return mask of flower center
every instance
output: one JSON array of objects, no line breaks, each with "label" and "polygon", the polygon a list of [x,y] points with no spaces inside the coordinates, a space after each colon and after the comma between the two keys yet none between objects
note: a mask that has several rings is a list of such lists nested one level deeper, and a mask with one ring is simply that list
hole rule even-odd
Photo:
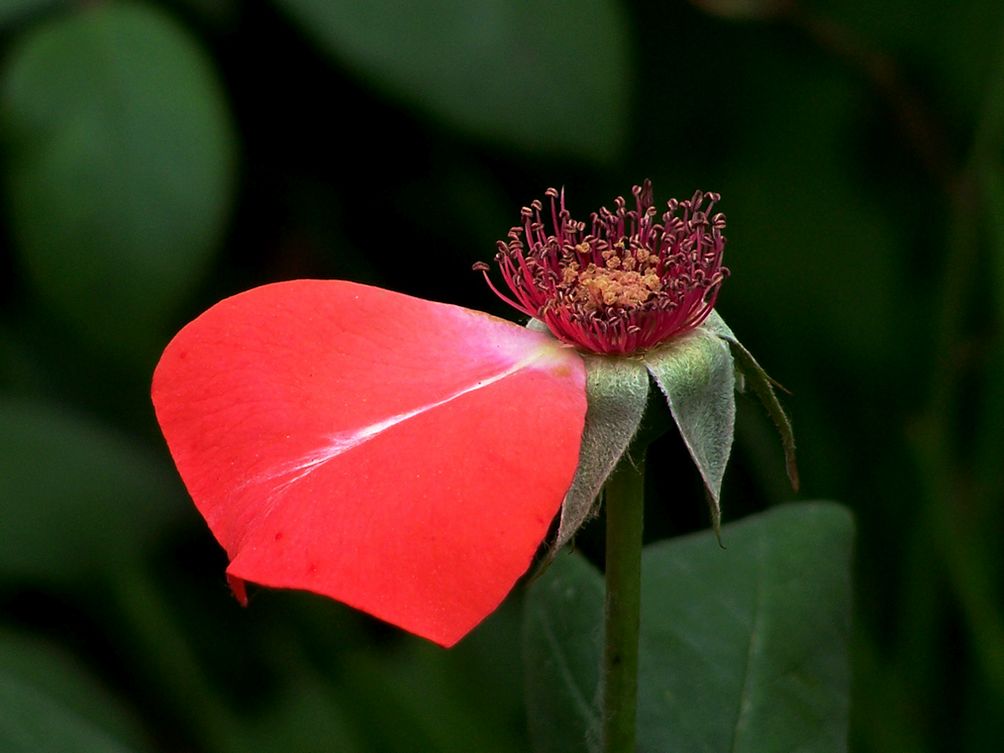
[{"label": "flower center", "polygon": [[[603,208],[591,216],[591,231],[586,234],[586,224],[571,219],[562,193],[549,188],[552,232],[546,232],[540,200],[522,210],[523,226],[510,229],[508,242],[500,242],[496,258],[512,297],[502,293],[487,279],[493,290],[515,308],[544,322],[558,339],[596,353],[629,354],[644,351],[700,324],[712,309],[719,286],[729,271],[721,265],[725,216],[711,213],[719,196],[698,192],[688,201],[671,200],[657,223],[650,182],[633,188],[636,208],[628,211],[623,197],[616,199],[614,211]],[[474,266],[487,276],[488,265],[481,263]]]},{"label": "flower center", "polygon": [[[594,313],[613,308],[636,308],[649,301],[662,286],[657,266],[657,257],[643,248],[632,248],[622,239],[612,247],[600,252],[602,266],[591,260],[584,266],[576,259],[563,262],[563,280],[556,285],[555,300],[564,299],[582,307],[584,312]],[[592,249],[588,243],[581,243],[573,249],[584,258],[592,259]]]}]

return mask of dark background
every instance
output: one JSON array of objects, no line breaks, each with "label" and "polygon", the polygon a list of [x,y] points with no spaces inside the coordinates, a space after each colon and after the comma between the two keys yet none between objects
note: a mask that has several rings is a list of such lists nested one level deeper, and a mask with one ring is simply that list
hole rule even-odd
[{"label": "dark background", "polygon": [[[50,694],[102,733],[148,751],[524,751],[518,648],[520,589],[476,632],[448,653],[309,594],[259,592],[244,611],[226,593],[223,554],[187,500],[153,420],[147,389],[158,354],[176,329],[223,296],[266,282],[301,277],[350,279],[511,316],[470,267],[490,257],[523,206],[551,185],[565,185],[572,213],[582,217],[649,176],[660,201],[701,188],[721,192],[728,221],[727,280],[717,306],[735,332],[784,386],[800,449],[801,497],[847,503],[858,519],[851,748],[860,751],[991,751],[1004,736],[1004,619],[999,544],[1004,514],[1004,6],[996,0],[951,3],[849,0],[664,2],[459,0],[420,3],[202,0],[154,3],[0,1],[0,167],[4,193],[0,258],[0,675]],[[779,445],[756,403],[742,399],[735,451],[722,498],[725,521],[789,499]],[[708,517],[682,444],[670,438],[658,446],[660,476],[651,479],[649,538],[704,528]]]}]

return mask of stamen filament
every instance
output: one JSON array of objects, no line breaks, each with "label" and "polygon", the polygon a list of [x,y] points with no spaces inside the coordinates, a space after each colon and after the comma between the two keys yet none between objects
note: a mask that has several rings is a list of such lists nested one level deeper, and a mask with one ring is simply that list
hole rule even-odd
[{"label": "stamen filament", "polygon": [[724,246],[725,215],[712,212],[720,196],[698,191],[687,201],[670,200],[660,219],[653,204],[651,182],[632,188],[635,208],[628,211],[624,197],[616,197],[613,211],[603,208],[591,215],[588,235],[585,223],[572,219],[566,207],[564,191],[551,188],[544,193],[550,202],[551,233],[544,226],[542,201],[536,200],[521,210],[522,226],[510,229],[508,242],[500,241],[496,259],[511,296],[502,293],[491,283],[486,265],[478,264],[493,292],[517,310],[542,320],[558,339],[594,353],[631,354],[653,348],[668,339],[699,325],[713,308],[719,288],[729,271],[721,265]]}]

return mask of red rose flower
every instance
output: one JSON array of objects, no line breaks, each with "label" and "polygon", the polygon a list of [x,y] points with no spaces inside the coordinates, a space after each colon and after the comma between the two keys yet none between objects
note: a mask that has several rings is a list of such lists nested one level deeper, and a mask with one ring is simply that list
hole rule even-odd
[{"label": "red rose flower", "polygon": [[[623,201],[592,216],[591,231],[569,217],[562,193],[550,190],[552,232],[546,232],[539,201],[532,204],[497,255],[514,306],[537,321],[527,328],[475,311],[343,281],[302,280],[266,285],[223,300],[185,327],[168,345],[154,373],[152,393],[156,414],[182,478],[202,515],[231,560],[226,574],[242,602],[245,582],[322,593],[448,647],[495,609],[526,569],[561,507],[560,546],[595,509],[599,490],[638,428],[652,378],[663,392],[711,493],[717,526],[717,495],[731,444],[735,377],[730,349],[742,348],[711,309],[726,271],[721,265],[725,216],[709,214],[718,196],[698,193],[686,202],[671,201],[658,223],[648,182],[634,191],[636,207],[628,212]],[[762,374],[751,357],[743,365],[747,376]]]}]

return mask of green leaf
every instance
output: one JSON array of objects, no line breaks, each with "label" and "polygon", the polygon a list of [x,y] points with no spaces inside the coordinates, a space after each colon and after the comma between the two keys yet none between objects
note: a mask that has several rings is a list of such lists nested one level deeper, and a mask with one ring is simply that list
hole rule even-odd
[{"label": "green leaf", "polygon": [[[466,753],[470,751],[489,753],[506,753],[525,749],[510,731],[514,722],[520,722],[520,713],[508,717],[507,699],[484,676],[481,683],[471,681],[463,675],[471,670],[473,661],[470,652],[464,658],[452,656],[454,649],[447,653],[432,645],[423,645],[409,639],[389,656],[385,650],[382,658],[370,653],[368,662],[354,665],[353,676],[369,673],[379,679],[378,687],[371,687],[371,725],[385,724],[387,718],[397,719],[397,730],[385,734],[384,750],[447,753]],[[370,740],[375,739],[370,729]]]},{"label": "green leaf", "polygon": [[101,730],[54,699],[15,677],[0,671],[0,749],[7,753],[125,753],[128,749],[107,735]]},{"label": "green leaf", "polygon": [[589,753],[597,749],[601,726],[601,719],[598,704],[599,662],[602,651],[602,616],[604,593],[602,577],[581,555],[565,553],[558,556],[542,577],[529,588],[524,608],[523,653],[528,721],[534,750],[538,753]]},{"label": "green leaf", "polygon": [[[979,412],[980,416],[973,455],[977,459],[974,466],[978,471],[986,499],[999,498],[1004,491],[1004,479],[999,470],[1000,449],[1004,441],[1004,342],[998,336],[986,356],[984,405]],[[995,167],[988,167],[979,173],[980,184],[983,189],[987,206],[984,216],[990,243],[992,286],[994,297],[997,329],[1004,327],[1004,171]]]},{"label": "green leaf", "polygon": [[362,753],[366,748],[360,743],[351,718],[346,712],[337,693],[314,672],[307,668],[295,665],[286,668],[286,676],[278,694],[269,698],[268,703],[251,718],[245,721],[241,734],[241,741],[235,749],[253,750],[259,753],[287,753],[291,751],[318,750],[318,740],[323,740],[323,750],[341,753]]},{"label": "green leaf", "polygon": [[179,484],[170,470],[127,438],[107,428],[40,403],[0,398],[0,519],[0,528],[4,533],[4,543],[0,550],[0,577],[71,583],[101,568],[116,568],[137,558],[158,532],[185,509]]},{"label": "green leaf", "polygon": [[991,270],[994,280],[995,301],[998,323],[1004,323],[1004,169],[987,168],[979,172],[980,185],[985,193],[985,200],[987,204],[986,219],[991,245]]},{"label": "green leaf", "polygon": [[38,25],[12,50],[0,82],[0,124],[10,219],[18,259],[36,294],[81,333],[117,349],[156,342],[181,301],[200,280],[219,241],[231,201],[234,154],[233,134],[221,90],[208,60],[195,43],[161,11],[128,3],[98,4]]},{"label": "green leaf", "polygon": [[[723,527],[722,538],[728,549],[721,549],[710,532],[659,543],[644,549],[639,688],[638,753],[669,751],[759,753],[835,753],[846,750],[849,697],[850,560],[853,525],[848,512],[831,502],[783,506]],[[598,668],[601,652],[598,640],[587,643],[584,636],[598,636],[602,623],[602,578],[578,555],[559,558],[531,590],[527,605],[524,649],[529,686],[537,699],[550,697],[551,702],[530,713],[539,751],[587,751],[581,737],[577,747],[560,747],[550,742],[590,727],[582,722],[581,699],[595,698],[598,677],[584,668]],[[574,667],[567,673],[554,671],[559,666]]]},{"label": "green leaf", "polygon": [[32,13],[42,11],[54,7],[58,4],[67,2],[65,0],[1,0],[0,5],[0,30],[7,26],[15,23]]},{"label": "green leaf", "polygon": [[733,440],[735,417],[735,370],[728,346],[718,337],[706,330],[699,328],[644,355],[645,365],[665,396],[671,412],[687,447],[704,481],[708,494],[713,526],[716,532],[720,525],[720,491]]},{"label": "green leaf", "polygon": [[850,515],[838,505],[821,503],[783,506],[726,527],[722,534],[727,550],[721,551],[708,533],[649,546],[644,554],[643,599],[645,622],[642,633],[639,720],[647,750],[659,750],[828,753],[846,749],[849,686],[848,649],[851,598],[850,561],[853,527]]},{"label": "green leaf", "polygon": [[550,554],[551,558],[572,538],[585,521],[595,514],[599,506],[599,496],[605,482],[628,447],[640,426],[647,402],[649,390],[648,372],[642,363],[634,359],[584,356],[588,375],[586,388],[588,407],[579,455],[579,464],[571,486],[562,504],[558,532]]},{"label": "green leaf", "polygon": [[786,9],[784,5],[785,0],[692,0],[693,4],[710,14],[733,20],[744,20],[769,18]]},{"label": "green leaf", "polygon": [[122,700],[111,693],[109,689],[92,675],[79,660],[61,647],[32,635],[0,627],[0,677],[17,678],[18,682],[29,686],[83,719],[87,719],[93,726],[106,732],[115,739],[131,745],[137,750],[148,748],[145,734]]},{"label": "green leaf", "polygon": [[398,100],[452,126],[489,141],[498,141],[537,153],[554,151],[591,160],[612,161],[622,149],[629,115],[629,35],[625,13],[613,0],[544,0],[530,5],[512,0],[437,0],[403,4],[394,0],[274,0],[332,56]]}]

